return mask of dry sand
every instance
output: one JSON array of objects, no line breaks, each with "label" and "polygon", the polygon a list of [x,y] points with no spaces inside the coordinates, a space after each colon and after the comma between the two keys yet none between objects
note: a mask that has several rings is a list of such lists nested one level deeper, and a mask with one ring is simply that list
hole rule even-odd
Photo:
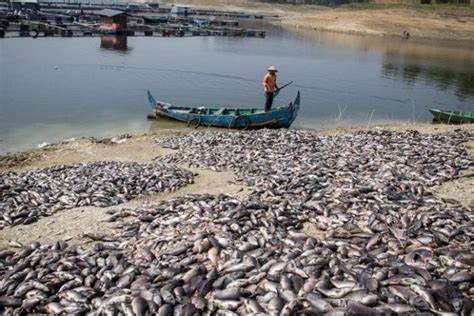
[{"label": "dry sand", "polygon": [[[127,203],[106,208],[90,207],[83,207],[59,211],[51,216],[39,218],[37,222],[29,225],[8,227],[0,231],[0,249],[9,247],[9,240],[17,241],[26,244],[36,241],[47,244],[61,239],[68,240],[70,244],[85,243],[92,241],[82,235],[87,233],[98,234],[114,233],[114,224],[105,221],[108,217],[107,211],[124,208],[133,208],[145,203],[150,203],[188,194],[194,194],[207,193],[212,194],[227,193],[242,199],[248,196],[250,189],[243,184],[235,182],[233,171],[216,172],[180,165],[196,174],[194,183],[174,192],[162,193],[139,197]],[[58,164],[66,164],[82,162],[92,162],[101,160],[120,161],[153,162],[154,158],[166,154],[171,151],[161,148],[153,142],[158,137],[183,134],[187,132],[164,132],[157,134],[150,134],[133,136],[118,145],[107,140],[101,142],[94,139],[82,139],[51,145],[41,149],[35,149],[8,156],[0,156],[0,171],[13,170],[25,170],[50,166]],[[474,208],[474,170],[467,170],[458,179],[446,183],[439,187],[434,188],[434,192],[442,197],[459,200],[466,207]],[[444,132],[456,129],[474,130],[474,124],[459,126],[420,124],[396,123],[372,128],[376,129],[403,130],[416,130],[426,133]],[[361,128],[337,128],[313,132],[320,134],[337,134],[353,132]],[[320,231],[311,223],[306,223],[304,230],[316,238],[324,238],[324,233]],[[474,157],[474,141],[466,144],[470,155]]]},{"label": "dry sand", "polygon": [[282,17],[281,25],[287,28],[326,31],[366,35],[391,36],[402,36],[404,31],[409,32],[411,38],[425,38],[449,40],[457,40],[470,41],[474,40],[474,12],[460,13],[462,12],[451,13],[432,11],[401,9],[367,10],[331,9],[314,9],[308,9],[305,13],[297,14],[289,14]]},{"label": "dry sand", "polygon": [[87,234],[109,234],[114,233],[114,223],[105,221],[109,218],[107,211],[125,208],[135,208],[141,205],[170,199],[188,194],[214,194],[227,193],[239,198],[244,198],[248,192],[247,188],[234,182],[234,176],[232,172],[221,172],[219,173],[206,170],[198,170],[191,168],[185,168],[189,170],[197,173],[194,183],[174,192],[162,193],[158,193],[137,198],[125,204],[102,208],[96,207],[82,207],[65,210],[60,210],[51,216],[39,218],[37,222],[27,225],[12,226],[4,228],[0,233],[0,249],[8,248],[10,239],[24,244],[28,244],[34,241],[38,241],[42,244],[50,244],[61,239],[66,240],[70,244],[86,243],[92,241],[82,235]]},{"label": "dry sand", "polygon": [[[408,31],[412,37],[451,40],[463,40],[470,41],[474,40],[474,10],[467,7],[450,7],[445,9],[441,8],[429,10],[430,6],[425,6],[408,8],[402,7],[390,7],[377,9],[360,7],[356,9],[348,7],[341,7],[331,8],[323,6],[309,5],[294,5],[258,2],[242,0],[177,0],[168,2],[182,3],[202,8],[235,11],[242,11],[252,14],[262,14],[268,16],[273,23],[291,29],[328,31],[354,34],[388,36],[401,36],[404,31]],[[278,19],[272,19],[273,15],[278,15]]]},{"label": "dry sand", "polygon": [[[134,208],[146,203],[151,203],[189,194],[214,194],[227,193],[242,199],[248,194],[248,189],[234,181],[234,175],[231,171],[217,173],[212,171],[193,168],[185,166],[179,166],[195,173],[194,183],[174,192],[160,193],[139,197],[127,203],[104,208],[96,207],[82,207],[59,211],[48,217],[43,217],[33,224],[7,227],[0,231],[0,249],[8,247],[10,239],[25,244],[35,241],[46,244],[62,239],[66,240],[71,244],[84,243],[92,240],[82,237],[83,234],[108,234],[114,232],[114,223],[104,221],[109,217],[106,211],[124,208]],[[82,139],[61,144],[55,144],[43,149],[31,150],[24,153],[34,158],[16,166],[0,166],[0,170],[26,170],[45,167],[60,164],[67,164],[105,160],[118,161],[153,162],[153,158],[172,152],[152,143],[157,135],[139,135],[127,139],[122,143],[118,144],[108,143],[99,143],[91,139]],[[159,136],[167,135],[166,133]]]},{"label": "dry sand", "polygon": [[[454,199],[460,202],[464,206],[473,210],[474,210],[474,169],[472,168],[463,172],[456,180],[445,183],[438,187],[434,188],[434,192],[441,197],[448,199]],[[471,157],[474,157],[474,140],[466,144],[467,149]]]}]

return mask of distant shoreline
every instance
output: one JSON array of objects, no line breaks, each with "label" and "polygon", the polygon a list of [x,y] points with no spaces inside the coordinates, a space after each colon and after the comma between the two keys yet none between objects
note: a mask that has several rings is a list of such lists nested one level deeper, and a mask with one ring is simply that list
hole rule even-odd
[{"label": "distant shoreline", "polygon": [[367,3],[341,6],[333,8],[313,5],[290,5],[247,1],[243,0],[237,1],[213,0],[182,0],[175,3],[183,3],[202,8],[210,8],[220,10],[242,11],[247,13],[271,16],[278,15],[278,19],[267,19],[270,23],[294,30],[310,30],[325,31],[360,35],[393,36],[404,37],[408,32],[408,38],[418,38],[440,40],[467,41],[474,42],[474,6],[434,5],[398,5]]}]

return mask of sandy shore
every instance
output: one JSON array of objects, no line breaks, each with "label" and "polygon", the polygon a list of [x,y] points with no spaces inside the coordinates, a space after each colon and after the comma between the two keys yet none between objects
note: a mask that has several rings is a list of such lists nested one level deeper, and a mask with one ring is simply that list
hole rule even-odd
[{"label": "sandy shore", "polygon": [[[228,193],[239,198],[245,198],[249,192],[249,188],[235,181],[233,171],[217,172],[184,166],[179,166],[195,173],[195,183],[171,193],[158,193],[137,198],[125,204],[105,208],[93,207],[83,207],[60,211],[49,217],[43,217],[33,224],[7,227],[0,232],[0,249],[9,247],[9,242],[13,240],[23,243],[29,243],[33,241],[48,244],[60,239],[65,239],[71,244],[91,242],[84,234],[93,233],[105,234],[113,232],[113,225],[107,222],[108,211],[124,208],[133,208],[141,204],[165,200],[175,197],[190,194],[210,193],[211,194]],[[61,164],[69,164],[81,162],[93,162],[102,160],[117,161],[152,162],[155,158],[171,152],[154,144],[154,139],[174,135],[180,135],[190,132],[186,131],[173,132],[168,131],[154,134],[137,135],[122,139],[118,144],[109,139],[99,140],[88,138],[53,144],[40,149],[34,149],[19,153],[0,156],[0,171],[17,170],[26,170],[51,166]],[[474,170],[467,170],[458,178],[434,189],[435,193],[444,198],[457,200],[463,205],[470,208],[474,208]],[[474,130],[474,125],[454,126],[422,124],[391,124],[372,128],[402,131],[407,130],[417,130],[423,133],[439,133],[457,129]],[[314,131],[319,134],[337,134],[353,132],[358,128],[343,128]],[[471,156],[474,156],[474,142],[468,142],[466,146]],[[305,229],[313,235],[318,235],[317,231],[309,225]]]},{"label": "sandy shore", "polygon": [[[470,41],[474,40],[474,10],[468,7],[447,7],[439,6],[434,8],[427,6],[406,7],[402,6],[373,6],[341,7],[333,8],[310,5],[286,5],[247,1],[205,0],[184,0],[175,3],[187,3],[193,6],[223,10],[243,11],[253,14],[262,14],[267,16],[274,24],[296,30],[314,30],[366,35],[391,36],[401,36],[404,31],[408,31],[412,37],[450,40]],[[277,14],[278,19],[270,19]]]},{"label": "sandy shore", "polygon": [[470,41],[474,40],[474,14],[468,12],[464,14],[460,13],[433,12],[421,10],[398,9],[364,10],[335,9],[327,10],[309,9],[308,12],[284,16],[281,21],[281,25],[287,28],[327,31],[365,35],[390,36],[402,36],[405,31],[409,32],[411,38],[426,38],[442,40],[455,40]]}]

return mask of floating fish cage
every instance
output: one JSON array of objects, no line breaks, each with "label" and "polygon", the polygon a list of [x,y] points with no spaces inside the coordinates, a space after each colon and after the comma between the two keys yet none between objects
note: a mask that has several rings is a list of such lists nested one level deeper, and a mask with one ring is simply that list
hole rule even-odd
[{"label": "floating fish cage", "polygon": [[47,29],[42,30],[34,29],[27,31],[16,31],[0,29],[0,38],[11,37],[29,37],[33,38],[44,37],[93,37],[105,35],[113,35],[135,37],[133,36],[156,37],[188,37],[208,36],[231,37],[256,37],[265,38],[265,32],[248,31],[244,29],[240,30],[196,30],[188,31],[164,28],[157,30],[147,30],[143,31],[127,30],[118,31],[102,30],[71,30],[65,29],[63,30]]},{"label": "floating fish cage", "polygon": [[[9,37],[51,37],[55,36],[62,37],[82,37],[107,35],[143,36],[150,37],[154,36],[161,37],[211,36],[248,37],[265,37],[265,31],[249,29],[239,27],[239,21],[231,19],[221,19],[205,18],[201,16],[195,17],[182,16],[170,17],[147,16],[138,14],[129,17],[129,23],[118,29],[109,29],[100,23],[99,16],[91,9],[75,15],[70,16],[66,14],[69,10],[63,12],[55,7],[55,13],[40,11],[30,15],[12,15],[7,18],[0,17],[0,38]],[[54,5],[46,9],[51,11]],[[155,23],[158,19],[160,23]]]}]

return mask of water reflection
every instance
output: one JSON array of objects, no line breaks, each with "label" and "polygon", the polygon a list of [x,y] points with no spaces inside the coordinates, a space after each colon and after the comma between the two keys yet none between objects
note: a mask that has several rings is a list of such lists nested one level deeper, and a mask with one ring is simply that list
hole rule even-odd
[{"label": "water reflection", "polygon": [[[301,40],[306,41],[310,38],[313,42],[317,42],[329,46],[341,48],[355,48],[362,52],[382,52],[387,56],[402,56],[406,58],[418,59],[422,60],[426,59],[435,60],[451,60],[467,62],[469,65],[474,66],[474,44],[469,42],[457,42],[437,40],[417,39],[411,39],[407,40],[402,38],[394,37],[363,36],[330,32],[311,31],[302,33]],[[299,36],[300,32],[292,34]]]},{"label": "water reflection", "polygon": [[421,81],[442,91],[453,90],[459,101],[465,101],[469,98],[474,97],[474,44],[466,42],[460,42],[405,39],[393,37],[383,38],[372,36],[362,36],[325,32],[309,32],[304,36],[325,46],[352,48],[360,53],[359,58],[370,57],[372,53],[381,53],[383,59],[381,72],[383,78],[402,82],[411,88]]},{"label": "water reflection", "polygon": [[421,79],[430,85],[436,86],[438,90],[446,91],[453,88],[457,97],[462,101],[474,96],[474,72],[470,71],[455,71],[451,68],[446,68],[433,65],[425,65],[415,64],[409,61],[398,63],[391,61],[386,61],[383,65],[382,73],[385,78],[397,80],[401,80],[408,85],[413,86]]},{"label": "water reflection", "polygon": [[163,118],[157,119],[148,119],[149,124],[148,133],[156,133],[164,131],[171,131],[175,132],[184,131],[197,131],[195,130],[201,131],[205,130],[220,131],[224,131],[229,129],[223,128],[217,128],[211,127],[201,126],[197,129],[193,127],[189,127],[187,123],[169,119]]},{"label": "water reflection", "polygon": [[164,130],[185,130],[190,129],[188,130],[194,129],[187,126],[187,123],[177,121],[163,118],[159,118],[161,119],[148,119],[149,125],[148,132],[151,133],[155,133]]},{"label": "water reflection", "polygon": [[459,100],[464,101],[474,96],[474,51],[469,43],[454,45],[450,42],[443,42],[439,43],[435,46],[429,42],[406,42],[403,44],[399,44],[392,43],[386,46],[384,52],[384,62],[382,66],[382,74],[384,78],[395,80],[399,80],[410,86],[415,86],[417,82],[423,81],[428,85],[433,86],[442,91],[446,91],[452,88]]},{"label": "water reflection", "polygon": [[101,36],[101,46],[100,46],[102,49],[119,51],[125,53],[128,51],[127,38],[127,36],[108,35],[106,36]]},{"label": "water reflection", "polygon": [[[474,97],[474,44],[462,44],[450,42],[436,42],[312,32],[305,34],[291,33],[277,28],[269,31],[265,39],[224,37],[190,37],[180,38],[103,36],[99,45],[97,38],[76,38],[70,39],[44,38],[40,41],[27,38],[5,39],[0,42],[0,152],[12,151],[35,146],[40,143],[91,135],[107,137],[115,134],[145,132],[149,129],[175,129],[188,127],[167,121],[145,122],[147,109],[146,90],[150,89],[161,100],[179,105],[242,107],[263,106],[261,80],[268,63],[276,64],[281,70],[279,79],[282,83],[293,80],[295,84],[282,91],[274,105],[285,105],[295,97],[297,89],[302,93],[302,108],[294,127],[315,128],[377,124],[388,121],[427,121],[433,119],[428,108],[435,107],[472,112]],[[43,78],[52,84],[45,85],[36,78]]]}]

